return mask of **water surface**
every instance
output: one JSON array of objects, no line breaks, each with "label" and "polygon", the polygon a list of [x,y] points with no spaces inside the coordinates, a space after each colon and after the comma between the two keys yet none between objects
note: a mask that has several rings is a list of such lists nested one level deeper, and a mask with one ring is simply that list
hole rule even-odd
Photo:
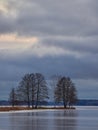
[{"label": "water surface", "polygon": [[98,107],[92,108],[94,107],[87,107],[89,108],[81,107],[74,110],[59,110],[53,111],[55,110],[50,111],[46,111],[30,112],[18,112],[4,113],[0,113],[0,130],[98,130]]}]

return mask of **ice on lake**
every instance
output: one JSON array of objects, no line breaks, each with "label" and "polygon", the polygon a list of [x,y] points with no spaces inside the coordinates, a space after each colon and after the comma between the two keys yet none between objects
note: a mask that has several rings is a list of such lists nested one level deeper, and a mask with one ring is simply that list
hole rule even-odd
[{"label": "ice on lake", "polygon": [[49,110],[29,112],[16,112],[4,113],[0,113],[0,130],[98,130],[98,107],[77,107],[77,109],[75,110]]}]

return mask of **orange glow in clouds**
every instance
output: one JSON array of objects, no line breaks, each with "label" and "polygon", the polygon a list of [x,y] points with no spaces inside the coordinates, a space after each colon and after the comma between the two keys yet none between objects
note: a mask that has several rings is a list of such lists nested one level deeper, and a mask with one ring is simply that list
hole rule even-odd
[{"label": "orange glow in clouds", "polygon": [[16,34],[13,34],[9,35],[0,35],[0,49],[7,49],[22,48],[27,48],[32,45],[34,45],[38,42],[38,38],[36,37],[22,37],[16,35]]}]

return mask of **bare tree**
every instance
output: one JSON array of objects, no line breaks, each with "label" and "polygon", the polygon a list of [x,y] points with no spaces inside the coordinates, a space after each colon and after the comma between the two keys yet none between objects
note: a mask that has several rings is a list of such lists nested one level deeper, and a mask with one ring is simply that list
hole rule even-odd
[{"label": "bare tree", "polygon": [[35,108],[37,108],[39,104],[38,103],[42,101],[45,101],[48,97],[48,91],[47,84],[43,75],[39,73],[37,73],[35,74],[36,80],[36,86],[35,97],[36,103]]},{"label": "bare tree", "polygon": [[75,88],[74,84],[73,84],[71,79],[68,77],[62,77],[62,78],[58,80],[57,86],[55,90],[55,101],[58,102],[63,102],[64,108],[66,108],[66,107],[71,105],[75,103],[77,98],[76,88]]},{"label": "bare tree", "polygon": [[21,101],[23,101],[27,102],[28,106],[29,107],[30,107],[30,103],[31,89],[31,85],[30,80],[31,82],[30,74],[26,74],[22,79],[21,82],[20,82],[18,87],[17,90],[18,99]]},{"label": "bare tree", "polygon": [[36,77],[34,73],[31,73],[30,76],[30,80],[31,92],[31,97],[32,109],[34,106],[35,99],[36,89]]},{"label": "bare tree", "polygon": [[32,108],[33,108],[35,104],[35,108],[37,108],[39,102],[43,101],[48,98],[48,92],[47,85],[45,79],[43,75],[39,73],[33,74],[35,73],[30,73],[32,74],[27,74],[24,76],[19,84],[18,89],[17,87],[17,92],[18,98],[20,101],[24,101],[27,102],[29,108],[31,103],[32,103]]},{"label": "bare tree", "polygon": [[17,97],[16,92],[14,88],[12,88],[9,96],[9,100],[13,107],[16,105],[17,105]]},{"label": "bare tree", "polygon": [[75,104],[76,103],[78,98],[77,97],[77,91],[73,83],[72,86],[71,85],[70,89],[69,102],[69,107]]}]

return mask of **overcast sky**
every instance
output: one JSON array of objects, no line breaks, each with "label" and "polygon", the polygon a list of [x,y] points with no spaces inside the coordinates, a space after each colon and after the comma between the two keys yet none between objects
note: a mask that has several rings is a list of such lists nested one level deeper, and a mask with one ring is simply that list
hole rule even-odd
[{"label": "overcast sky", "polygon": [[21,79],[25,73],[39,72],[43,74],[48,78],[55,74],[69,76],[71,77],[77,88],[79,98],[98,99],[98,0],[18,0],[0,0],[0,99],[7,99],[10,88],[16,87]]}]

